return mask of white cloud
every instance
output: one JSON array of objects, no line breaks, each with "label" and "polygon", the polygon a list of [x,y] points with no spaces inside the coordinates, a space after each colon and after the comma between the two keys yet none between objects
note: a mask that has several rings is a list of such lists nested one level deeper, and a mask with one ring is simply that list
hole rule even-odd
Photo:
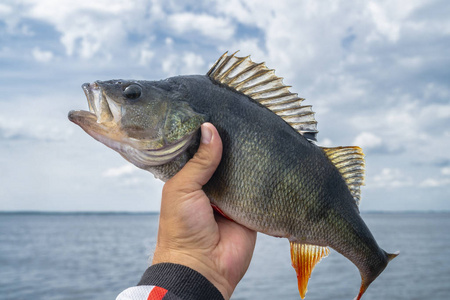
[{"label": "white cloud", "polygon": [[121,23],[112,21],[105,24],[92,20],[96,17],[86,15],[77,18],[69,24],[58,24],[62,33],[61,41],[66,48],[67,55],[71,56],[77,53],[81,57],[87,59],[91,58],[98,53],[102,52],[107,55],[107,60],[110,60],[111,51],[114,47],[120,44],[125,38],[126,34]]},{"label": "white cloud", "polygon": [[235,29],[233,24],[228,20],[224,18],[205,14],[197,14],[186,12],[178,13],[173,14],[168,17],[168,23],[171,28],[181,35],[192,32],[196,32],[208,38],[215,40],[229,40],[234,35]]},{"label": "white cloud", "polygon": [[404,174],[401,170],[397,169],[389,168],[383,168],[380,174],[374,176],[370,183],[371,184],[367,183],[368,187],[386,188],[396,188],[409,186],[413,186],[413,179],[409,176]]},{"label": "white cloud", "polygon": [[424,92],[425,99],[434,99],[432,98],[439,99],[449,99],[450,97],[450,90],[446,87],[441,86],[436,84],[437,83],[429,82],[431,83],[427,83],[425,87]]},{"label": "white cloud", "polygon": [[168,37],[165,39],[165,43],[167,47],[171,48],[173,46],[174,42],[174,40],[172,38]]},{"label": "white cloud", "polygon": [[206,64],[201,55],[191,52],[182,52],[184,53],[166,55],[162,63],[162,69],[164,73],[168,76],[180,75],[191,74],[202,74],[206,73]]},{"label": "white cloud", "polygon": [[165,57],[165,58],[162,62],[162,71],[168,76],[172,76],[177,74],[176,66],[175,66],[178,60],[179,62],[179,57],[176,55],[169,55]]},{"label": "white cloud", "polygon": [[266,55],[259,45],[259,40],[255,38],[248,38],[244,39],[233,40],[231,44],[226,47],[221,48],[222,52],[229,51],[241,51],[236,54],[238,56],[244,56],[251,55],[251,59],[256,62],[264,61],[267,59]]},{"label": "white cloud", "polygon": [[133,187],[137,187],[142,186],[145,181],[145,179],[141,177],[140,177],[135,176],[126,178],[122,181],[121,182],[120,186]]},{"label": "white cloud", "polygon": [[102,173],[102,176],[107,177],[120,177],[122,176],[131,174],[137,171],[137,169],[134,165],[130,164],[127,164],[122,166],[114,168],[110,168],[106,170]]},{"label": "white cloud", "polygon": [[433,188],[437,187],[446,186],[450,185],[450,178],[437,178],[439,179],[433,178],[428,178],[423,181],[420,184],[421,187],[429,188]]},{"label": "white cloud", "polygon": [[76,55],[85,59],[89,59],[101,53],[104,58],[111,59],[112,52],[117,52],[125,43],[128,30],[134,30],[138,31],[139,26],[147,26],[144,20],[147,4],[143,1],[133,1],[133,2],[118,0],[108,1],[104,0],[92,1],[85,0],[73,1],[61,1],[45,0],[39,1],[27,0],[27,5],[17,11],[23,18],[30,18],[53,25],[56,30],[62,34],[60,40],[66,50],[66,54],[70,56]]},{"label": "white cloud", "polygon": [[11,14],[13,10],[12,7],[2,3],[0,3],[0,16],[3,16],[1,17]]},{"label": "white cloud", "polygon": [[[0,89],[8,91],[1,100],[0,137],[9,139],[11,144],[18,138],[48,139],[67,138],[67,129],[79,130],[65,118],[70,106],[87,107],[79,85],[84,80],[137,77],[151,79],[182,74],[205,73],[209,65],[226,50],[241,50],[240,56],[251,55],[255,62],[265,61],[268,67],[276,69],[276,74],[285,78],[285,83],[293,86],[291,90],[306,98],[305,105],[312,104],[319,124],[319,143],[326,146],[356,143],[374,152],[366,157],[368,167],[376,162],[378,176],[368,176],[368,187],[409,187],[391,193],[401,199],[427,192],[417,186],[442,186],[450,170],[436,166],[433,162],[448,160],[450,129],[450,88],[448,84],[448,34],[450,30],[450,20],[441,8],[443,2],[390,0],[370,1],[266,1],[250,0],[208,1],[167,1],[83,0],[75,1],[25,0],[21,2],[11,1],[0,4],[0,13],[6,34],[11,36],[10,43],[0,46],[0,56],[10,63],[0,66],[3,72]],[[80,172],[88,168],[85,157],[93,157],[95,162],[102,146],[80,131],[77,135],[77,144],[67,142],[67,149],[77,148],[82,154],[78,160]],[[145,178],[138,173],[127,173],[125,167],[123,175],[101,179],[116,182],[118,186],[140,186]],[[97,173],[110,169],[108,162],[116,156],[105,158]],[[96,151],[87,151],[83,143],[89,143]],[[44,69],[38,60],[58,63],[48,63]],[[17,95],[22,93],[32,96],[27,99]]]},{"label": "white cloud", "polygon": [[142,49],[141,49],[139,61],[139,64],[143,66],[148,66],[152,60],[155,55],[155,52],[150,50],[146,48]]},{"label": "white cloud", "polygon": [[115,180],[117,186],[124,187],[124,188],[145,187],[149,185],[156,190],[160,190],[164,183],[160,181],[153,178],[155,177],[146,171],[144,171],[129,163],[128,163],[119,167],[108,168],[102,173],[102,177],[112,179],[110,180]]},{"label": "white cloud", "polygon": [[[445,150],[448,146],[449,139],[446,136],[446,129],[450,124],[450,104],[444,104],[428,103],[412,97],[408,95],[394,95],[389,97],[385,100],[389,103],[398,102],[390,107],[385,106],[381,109],[363,110],[357,115],[352,117],[349,121],[353,128],[369,132],[375,136],[371,139],[367,134],[356,136],[355,145],[359,142],[368,143],[369,148],[378,149],[388,153],[409,152],[408,156],[410,160],[423,161],[430,162],[434,160],[445,159],[448,155]],[[424,156],[423,153],[429,153]]]},{"label": "white cloud", "polygon": [[398,23],[394,22],[387,17],[388,11],[383,8],[380,4],[373,2],[369,2],[368,7],[372,15],[374,21],[377,28],[380,33],[386,36],[392,41],[394,42],[398,40],[399,36],[400,27]]},{"label": "white cloud", "polygon": [[450,175],[450,167],[445,167],[441,169],[441,173],[444,175]]},{"label": "white cloud", "polygon": [[371,149],[378,148],[382,146],[382,139],[372,133],[368,132],[361,132],[355,139],[353,143],[353,144],[358,146],[362,148],[363,150],[367,149]]},{"label": "white cloud", "polygon": [[327,138],[324,138],[320,140],[320,146],[325,147],[333,147],[334,145],[331,139]]},{"label": "white cloud", "polygon": [[[388,38],[392,42],[398,41],[400,37],[402,29],[410,24],[408,18],[411,13],[421,5],[423,5],[422,1],[413,0],[408,2],[400,1],[385,1],[372,1],[368,2],[368,9],[377,30],[380,34]],[[368,38],[374,38],[372,36]]]},{"label": "white cloud", "polygon": [[183,73],[188,74],[189,74],[205,73],[205,62],[203,59],[201,55],[190,52],[186,53],[183,57],[184,66],[183,67]]},{"label": "white cloud", "polygon": [[72,133],[74,131],[66,126],[61,126],[60,122],[53,120],[40,120],[37,118],[28,118],[20,117],[20,118],[4,116],[0,115],[0,137],[5,139],[12,140],[26,139],[46,141],[67,141]]},{"label": "white cloud", "polygon": [[52,60],[54,56],[52,52],[50,51],[41,50],[39,47],[35,47],[32,51],[33,58],[37,61],[40,62],[46,63],[51,61]]}]

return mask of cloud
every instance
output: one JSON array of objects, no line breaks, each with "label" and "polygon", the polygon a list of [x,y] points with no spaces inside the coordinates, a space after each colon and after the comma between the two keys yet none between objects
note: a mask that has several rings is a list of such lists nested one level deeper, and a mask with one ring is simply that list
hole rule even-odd
[{"label": "cloud", "polygon": [[60,126],[60,123],[52,120],[42,122],[41,120],[35,119],[9,117],[1,116],[0,114],[0,138],[7,140],[29,140],[52,141],[67,141],[72,133],[73,130],[65,126]]},{"label": "cloud", "polygon": [[128,30],[136,29],[137,24],[145,25],[142,21],[144,17],[147,6],[144,1],[135,1],[131,2],[123,1],[109,1],[101,0],[93,2],[84,0],[76,1],[56,1],[48,0],[36,1],[28,0],[24,6],[17,5],[14,12],[19,16],[21,21],[24,22],[28,19],[37,20],[44,23],[53,25],[56,31],[60,33],[60,42],[65,47],[66,55],[71,56],[75,55],[85,59],[89,59],[101,54],[110,58],[126,41],[127,34]]},{"label": "cloud", "polygon": [[205,63],[205,62],[201,55],[190,52],[186,53],[185,53],[182,59],[182,60],[184,64],[183,69],[184,73],[189,74],[204,73]]},{"label": "cloud", "polygon": [[441,169],[441,173],[444,175],[450,175],[450,167],[445,167]]},{"label": "cloud", "polygon": [[140,50],[139,60],[139,64],[143,66],[148,66],[154,57],[155,56],[155,52],[151,50],[150,51],[147,47]]},{"label": "cloud", "polygon": [[[358,140],[364,143],[369,143],[368,150],[372,147],[375,152],[395,154],[401,152],[409,152],[410,158],[414,157],[417,162],[429,162],[446,159],[449,156],[443,150],[448,146],[448,140],[446,128],[450,128],[450,104],[429,103],[407,96],[391,97],[398,103],[389,108],[375,109],[368,111],[363,111],[357,115],[350,118],[349,121],[352,127],[364,131],[356,137]],[[418,153],[430,152],[430,154],[425,156]],[[371,139],[367,133],[370,133],[376,137]],[[433,147],[435,151],[429,152]],[[391,102],[390,96],[387,101]],[[359,142],[355,139],[355,143]]]},{"label": "cloud", "polygon": [[187,74],[202,74],[206,73],[206,65],[204,59],[198,54],[191,52],[181,52],[183,53],[173,54],[167,55],[162,63],[162,70],[167,76],[171,76]]},{"label": "cloud", "polygon": [[[371,2],[373,1],[367,3],[369,11],[378,33],[385,37],[392,42],[397,42],[399,39],[401,34],[401,30],[408,26],[408,16],[416,9],[422,5],[422,1],[409,1],[406,3],[399,1],[385,1]],[[374,37],[367,37],[370,39]]]},{"label": "cloud", "polygon": [[444,175],[437,178],[433,177],[427,178],[423,180],[420,184],[421,187],[428,188],[434,188],[446,186],[450,186],[450,167],[444,167],[442,168],[441,169],[441,175]]},{"label": "cloud", "polygon": [[122,177],[122,176],[131,174],[137,171],[137,169],[134,165],[130,164],[127,164],[120,167],[113,168],[109,168],[102,173],[102,176],[107,177]]},{"label": "cloud", "polygon": [[[265,61],[300,96],[306,98],[305,105],[312,105],[319,123],[319,144],[327,146],[356,144],[371,154],[366,157],[367,166],[377,175],[368,177],[368,185],[374,191],[390,187],[393,197],[406,199],[429,192],[430,188],[447,187],[448,165],[436,162],[449,162],[450,132],[450,88],[448,84],[450,59],[448,55],[450,26],[447,1],[397,0],[363,1],[262,1],[254,0],[200,1],[118,0],[78,1],[25,0],[20,2],[10,1],[0,4],[2,43],[0,47],[1,88],[0,138],[8,141],[8,148],[0,146],[0,151],[26,151],[14,144],[17,140],[50,141],[62,140],[60,155],[78,148],[78,176],[92,180],[92,191],[106,181],[115,183],[119,186],[141,186],[146,178],[138,171],[129,173],[130,166],[108,171],[115,156],[105,158],[101,155],[110,150],[96,143],[81,131],[74,135],[69,130],[80,130],[66,120],[68,109],[87,106],[79,86],[86,81],[116,78],[157,79],[172,75],[206,73],[210,65],[225,51],[240,50],[239,56],[251,55],[255,62]],[[103,161],[96,172],[104,175],[97,179],[82,173],[93,167],[85,163],[86,157],[92,157],[91,165]],[[61,162],[49,155],[56,171],[66,172]],[[9,192],[3,196],[15,199],[14,192],[0,185],[0,190]],[[33,157],[23,152],[24,164],[31,164],[25,157]],[[19,179],[22,172],[9,168]],[[68,182],[79,182],[80,178],[67,178]],[[46,163],[38,172],[45,172],[48,168]]]},{"label": "cloud", "polygon": [[320,145],[320,146],[325,147],[333,147],[334,145],[331,139],[327,138],[323,138],[322,140],[321,138]]},{"label": "cloud", "polygon": [[2,16],[3,17],[8,15],[12,13],[13,9],[9,6],[5,4],[1,3],[0,4],[0,16]]},{"label": "cloud", "polygon": [[413,185],[413,179],[409,176],[404,174],[401,170],[397,169],[389,168],[383,168],[379,174],[373,177],[373,178],[368,186],[372,188],[374,187],[379,188],[397,188],[411,186]]},{"label": "cloud", "polygon": [[369,132],[361,132],[355,139],[353,143],[354,145],[358,145],[360,147],[364,150],[368,150],[380,148],[381,147],[383,143],[381,138]]},{"label": "cloud", "polygon": [[438,178],[440,179],[432,178],[428,178],[426,179],[420,183],[420,186],[426,188],[433,188],[445,186],[449,186],[450,184],[450,178]]},{"label": "cloud", "polygon": [[158,179],[158,181],[151,178],[152,176],[148,172],[144,171],[129,163],[128,163],[119,167],[108,168],[102,172],[101,176],[110,180],[114,180],[115,184],[113,185],[128,188],[139,188],[147,186],[150,184],[153,188],[160,189],[162,184]]},{"label": "cloud", "polygon": [[235,34],[235,25],[225,18],[206,14],[196,14],[188,12],[184,12],[182,13],[177,13],[169,15],[167,20],[169,25],[177,34],[182,35],[190,33],[199,33],[203,36],[215,40],[228,40]]},{"label": "cloud", "polygon": [[39,47],[35,47],[32,51],[32,55],[33,57],[36,61],[45,63],[50,62],[53,58],[54,54],[50,51],[41,50]]}]

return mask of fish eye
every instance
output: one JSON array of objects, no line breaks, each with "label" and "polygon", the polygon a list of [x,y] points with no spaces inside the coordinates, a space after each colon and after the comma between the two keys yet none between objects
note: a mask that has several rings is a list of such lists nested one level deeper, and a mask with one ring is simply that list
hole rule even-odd
[{"label": "fish eye", "polygon": [[124,89],[123,94],[126,98],[134,100],[135,99],[139,98],[141,95],[142,90],[140,86],[136,85],[130,85]]}]

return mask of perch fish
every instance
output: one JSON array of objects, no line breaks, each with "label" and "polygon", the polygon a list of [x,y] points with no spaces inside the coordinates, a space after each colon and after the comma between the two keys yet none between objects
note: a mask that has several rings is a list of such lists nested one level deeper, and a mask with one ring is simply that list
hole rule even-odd
[{"label": "perch fish", "polygon": [[98,81],[82,86],[89,104],[89,111],[70,111],[69,118],[95,139],[116,151],[126,159],[138,167],[149,171],[165,182],[179,171],[199,148],[199,129],[202,123],[211,122],[217,129],[223,141],[223,157],[214,175],[203,188],[213,205],[229,218],[253,230],[273,236],[286,238],[290,241],[292,265],[296,269],[300,296],[304,299],[310,274],[317,262],[327,255],[330,247],[349,259],[359,269],[362,282],[356,299],[360,299],[367,288],[398,253],[390,254],[380,248],[359,213],[360,188],[364,180],[364,154],[357,146],[328,148],[316,146],[317,123],[310,105],[303,105],[303,99],[291,91],[274,72],[262,63],[255,63],[248,57],[239,57],[225,53],[212,67],[206,75],[178,76],[159,81],[121,80]]}]

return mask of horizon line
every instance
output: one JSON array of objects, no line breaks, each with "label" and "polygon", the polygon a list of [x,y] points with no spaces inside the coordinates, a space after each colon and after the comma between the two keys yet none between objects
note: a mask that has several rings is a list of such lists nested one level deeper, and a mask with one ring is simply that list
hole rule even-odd
[{"label": "horizon line", "polygon": [[[138,214],[147,215],[159,215],[161,211],[128,211],[124,210],[118,211],[94,211],[96,210],[88,211],[78,211],[38,210],[0,210],[0,214],[18,214],[39,215],[37,214],[46,215],[90,215],[114,215],[112,214],[121,215],[140,215]],[[422,213],[450,213],[450,210],[362,210],[361,213],[366,214],[377,214],[375,213],[384,214],[390,214],[401,213],[405,214]]]}]

